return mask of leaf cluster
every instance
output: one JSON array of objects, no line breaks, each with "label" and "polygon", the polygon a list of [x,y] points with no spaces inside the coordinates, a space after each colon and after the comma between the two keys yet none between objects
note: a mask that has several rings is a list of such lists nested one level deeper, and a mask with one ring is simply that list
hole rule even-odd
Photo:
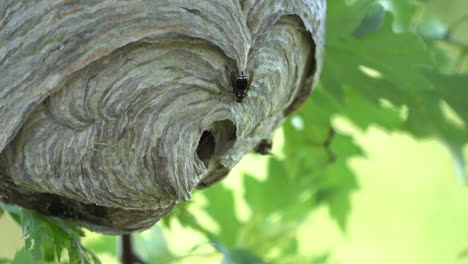
[{"label": "leaf cluster", "polygon": [[14,206],[0,204],[0,208],[8,212],[17,223],[21,225],[22,229],[22,233],[25,243],[24,247],[16,253],[12,260],[4,260],[5,263],[13,263],[17,264],[32,263],[90,263],[88,264],[100,263],[99,259],[90,251],[82,245],[80,241],[83,234],[80,229],[57,218],[47,217],[24,210]]}]

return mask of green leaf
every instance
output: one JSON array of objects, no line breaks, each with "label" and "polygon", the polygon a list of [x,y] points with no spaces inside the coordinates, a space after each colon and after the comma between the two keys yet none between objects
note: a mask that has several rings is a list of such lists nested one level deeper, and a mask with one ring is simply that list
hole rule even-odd
[{"label": "green leaf", "polygon": [[373,124],[390,131],[401,128],[403,122],[400,110],[389,106],[385,106],[380,103],[374,103],[359,95],[356,90],[344,85],[342,90],[344,97],[340,108],[338,114],[347,118],[360,128],[364,130],[368,129],[369,125]]},{"label": "green leaf", "polygon": [[295,238],[296,239],[291,239],[286,245],[285,247],[281,249],[281,250],[283,254],[281,255],[295,255],[298,251],[299,247],[299,243],[297,239]]},{"label": "green leaf", "polygon": [[230,250],[224,245],[218,241],[213,241],[212,243],[213,247],[221,253],[223,254],[222,264],[260,264],[265,262],[260,258],[244,250]]},{"label": "green leaf", "polygon": [[246,201],[253,212],[257,215],[264,216],[284,210],[292,205],[296,202],[298,197],[297,188],[300,187],[291,180],[292,178],[286,170],[282,162],[274,158],[270,158],[268,161],[268,166],[267,173],[268,177],[266,181],[262,182],[259,181],[250,175],[244,175],[244,187],[246,191]]},{"label": "green leaf", "polygon": [[334,39],[339,39],[348,35],[355,31],[361,23],[363,19],[368,12],[375,4],[375,0],[360,0],[356,1],[353,5],[346,5],[344,0],[337,0],[333,1],[327,1],[327,37]]},{"label": "green leaf", "polygon": [[137,234],[133,234],[134,242],[135,242],[134,247],[138,255],[144,259],[147,263],[166,263],[168,264],[173,263],[172,259],[175,259],[175,255],[171,251],[169,248],[168,243],[162,230],[156,225],[143,233]]},{"label": "green leaf", "polygon": [[25,238],[25,249],[30,251],[33,257],[33,263],[40,262],[43,260],[42,253],[42,238],[41,233],[42,231],[40,227],[39,228],[37,222],[39,224],[43,221],[35,221],[33,215],[25,210],[21,210],[21,214],[22,234]]},{"label": "green leaf", "polygon": [[20,213],[21,215],[21,210],[19,207],[11,205],[5,204],[0,203],[0,208],[4,209],[3,210],[8,212],[15,222],[19,225],[21,225],[21,218]]},{"label": "green leaf", "polygon": [[358,38],[361,38],[366,35],[370,33],[375,33],[379,31],[383,23],[384,18],[385,16],[385,12],[384,8],[380,5],[377,4],[372,6],[371,7],[368,11],[368,12],[361,22],[361,23],[357,29],[352,34]]},{"label": "green leaf", "polygon": [[[354,156],[363,155],[361,149],[353,143],[352,138],[333,130],[330,123],[333,115],[338,113],[347,114],[353,111],[344,112],[341,105],[329,94],[320,89],[315,91],[312,97],[296,115],[304,121],[302,127],[298,130],[290,121],[295,118],[294,116],[284,125],[285,145],[285,153],[287,157],[288,171],[294,171],[294,181],[287,185],[304,186],[308,189],[294,189],[293,193],[296,197],[308,191],[315,200],[306,200],[310,208],[314,204],[323,204],[329,207],[331,216],[335,219],[340,227],[345,230],[347,216],[350,211],[350,195],[358,188],[356,178],[347,166],[348,159]],[[344,90],[347,103],[349,101],[364,103],[361,107],[365,107],[370,104],[357,95],[350,96],[350,90]],[[392,117],[387,120],[389,128],[393,124],[400,123],[397,113],[392,113]],[[298,201],[290,200],[291,204],[298,205]]]},{"label": "green leaf", "polygon": [[225,255],[225,258],[229,258],[229,262],[227,263],[240,264],[260,264],[265,262],[260,258],[251,254],[246,251],[240,250],[234,250],[229,253],[229,255]]},{"label": "green leaf", "polygon": [[423,138],[431,137],[439,139],[448,149],[454,160],[457,174],[461,180],[468,184],[468,177],[466,173],[466,169],[463,152],[463,147],[468,141],[468,131],[466,125],[462,127],[457,126],[447,120],[440,107],[440,98],[433,92],[429,92],[425,93],[421,93],[418,97],[419,101],[417,107],[413,107],[409,113],[408,119],[405,125],[406,129],[416,136],[416,137]]},{"label": "green leaf", "polygon": [[330,263],[331,253],[329,252],[325,252],[323,253],[314,255],[310,256],[310,255],[306,256],[300,255],[291,255],[281,256],[270,261],[267,263],[276,264],[295,264],[299,263],[316,264],[323,264]]},{"label": "green leaf", "polygon": [[25,248],[31,252],[33,259],[33,263],[52,262],[56,262],[60,260],[64,251],[67,251],[71,262],[74,263],[78,262],[85,263],[100,263],[97,257],[81,245],[80,241],[81,231],[77,228],[66,223],[62,220],[47,217],[29,212],[25,210],[21,210],[21,222],[23,235],[25,238]]},{"label": "green leaf", "polygon": [[438,96],[447,102],[459,116],[463,120],[466,126],[468,123],[468,75],[464,74],[448,75],[442,74],[434,70],[428,70],[424,72],[427,78],[432,81],[433,87]]},{"label": "green leaf", "polygon": [[99,238],[93,240],[85,244],[91,250],[97,254],[108,253],[106,254],[114,255],[117,251],[116,245],[117,243],[117,238],[116,236],[108,235],[99,235]]},{"label": "green leaf", "polygon": [[436,17],[432,16],[427,16],[429,17],[425,17],[423,21],[418,25],[418,31],[424,39],[429,40],[442,40],[446,38],[448,31],[447,27]]},{"label": "green leaf", "polygon": [[237,239],[237,235],[241,225],[238,218],[235,214],[235,205],[233,192],[220,183],[216,185],[211,187],[204,191],[203,193],[206,197],[208,201],[205,207],[206,212],[217,222],[220,228],[220,232],[217,237],[224,244],[229,247],[233,248]]},{"label": "green leaf", "polygon": [[[169,215],[163,218],[161,222],[165,227],[170,228],[173,221],[174,221],[176,218],[183,227],[189,227],[198,231],[204,234],[210,240],[214,239],[215,235],[209,230],[199,223],[197,219],[191,211],[189,206],[193,204],[193,200],[192,202],[188,202],[184,203],[184,202],[177,204]],[[194,195],[194,201],[196,195],[200,195],[196,192]]]},{"label": "green leaf", "polygon": [[0,264],[4,264],[11,263],[11,260],[10,260],[6,258],[0,258]]},{"label": "green leaf", "polygon": [[331,256],[330,252],[325,252],[323,253],[312,257],[311,264],[324,264],[328,263]]},{"label": "green leaf", "polygon": [[348,216],[351,210],[351,204],[350,197],[352,193],[358,189],[358,185],[356,177],[347,164],[349,158],[358,155],[362,155],[361,149],[354,144],[351,137],[343,135],[337,134],[335,139],[332,143],[332,148],[333,152],[337,153],[337,158],[336,162],[326,168],[324,172],[323,178],[320,184],[320,190],[318,194],[318,200],[328,205],[329,209],[330,215],[338,224],[342,231],[346,231],[346,228]]},{"label": "green leaf", "polygon": [[[313,95],[302,107],[299,112],[289,118],[283,126],[285,143],[284,148],[285,155],[289,158],[285,160],[288,171],[292,170],[291,163],[296,163],[299,159],[305,155],[304,151],[314,155],[313,160],[310,156],[308,160],[312,166],[317,168],[328,162],[328,156],[323,144],[329,136],[332,116],[339,111],[340,106],[331,96],[320,91],[316,90]],[[299,123],[299,125],[294,123]]]},{"label": "green leaf", "polygon": [[[378,33],[365,35],[361,40],[350,35],[337,38],[334,34],[328,36],[327,53],[321,82],[323,89],[318,91],[331,96],[324,97],[335,101],[338,106],[336,111],[364,129],[370,124],[378,124],[388,129],[396,128],[408,132],[417,137],[436,137],[447,147],[455,160],[458,174],[466,180],[462,148],[467,140],[467,130],[451,124],[444,115],[440,106],[443,99],[466,122],[467,118],[466,81],[466,75],[446,76],[436,72],[431,53],[420,38],[413,33],[396,34],[392,31],[392,17],[387,17],[383,27]],[[398,111],[390,107],[382,108],[382,99],[386,100],[395,107],[403,106],[407,108],[408,118],[403,124],[399,124]]]},{"label": "green leaf", "polygon": [[265,207],[265,202],[266,198],[262,195],[264,193],[258,194],[258,192],[263,190],[262,182],[255,178],[253,175],[249,174],[245,174],[243,175],[244,183],[245,195],[245,199],[251,210],[251,211],[256,213],[260,212],[264,213],[266,211],[264,207]]},{"label": "green leaf", "polygon": [[412,28],[412,22],[413,18],[417,11],[417,7],[414,2],[416,1],[408,0],[404,1],[396,0],[380,0],[385,6],[389,11],[391,11],[395,18],[394,27],[395,31],[397,32],[410,31]]},{"label": "green leaf", "polygon": [[24,248],[23,248],[18,251],[17,251],[15,255],[11,261],[10,264],[21,264],[34,263],[33,257],[32,257],[31,253]]},{"label": "green leaf", "polygon": [[[357,93],[374,103],[378,103],[380,98],[386,98],[396,105],[401,105],[404,101],[401,95],[410,91],[418,91],[423,90],[428,86],[428,82],[417,70],[422,66],[432,66],[434,61],[429,57],[424,42],[414,34],[410,33],[397,34],[392,31],[392,20],[387,18],[379,34],[369,34],[361,39],[350,37],[339,40],[328,38],[327,52],[322,79],[325,91],[334,91],[341,88],[345,84],[355,89]],[[336,80],[339,80],[339,87],[329,87],[333,85],[337,85]]]}]

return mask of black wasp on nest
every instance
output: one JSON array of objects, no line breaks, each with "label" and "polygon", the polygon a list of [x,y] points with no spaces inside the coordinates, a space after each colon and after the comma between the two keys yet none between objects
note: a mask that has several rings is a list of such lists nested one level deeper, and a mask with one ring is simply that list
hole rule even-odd
[{"label": "black wasp on nest", "polygon": [[242,103],[248,92],[252,81],[254,76],[253,72],[248,79],[246,75],[245,75],[243,71],[241,71],[241,73],[236,77],[234,72],[231,72],[231,80],[233,87],[233,92],[235,96],[235,98],[238,103]]}]

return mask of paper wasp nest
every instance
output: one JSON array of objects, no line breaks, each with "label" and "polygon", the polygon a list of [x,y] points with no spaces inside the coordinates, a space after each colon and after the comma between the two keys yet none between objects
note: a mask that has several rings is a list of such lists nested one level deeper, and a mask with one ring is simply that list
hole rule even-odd
[{"label": "paper wasp nest", "polygon": [[[222,179],[237,162],[263,139],[269,139],[287,116],[304,102],[317,80],[323,57],[325,11],[326,0],[238,0],[79,1],[47,0],[27,1],[1,0],[0,5],[0,201],[21,206],[40,213],[60,217],[100,232],[118,234],[147,229],[165,215],[179,202],[189,200],[194,188],[204,188]],[[242,103],[236,102],[230,75],[241,71],[254,76],[248,95]]]}]

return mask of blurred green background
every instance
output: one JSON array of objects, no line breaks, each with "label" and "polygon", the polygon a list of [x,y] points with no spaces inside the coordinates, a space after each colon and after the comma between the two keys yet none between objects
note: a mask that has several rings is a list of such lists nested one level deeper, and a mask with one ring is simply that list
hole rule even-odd
[{"label": "blurred green background", "polygon": [[[274,137],[273,156],[247,155],[223,183],[203,191],[196,191],[189,203],[179,204],[172,214],[149,230],[134,236],[136,249],[141,257],[151,263],[192,263],[254,264],[258,263],[361,264],[457,264],[468,263],[468,200],[466,160],[468,152],[468,0],[328,0],[326,58],[320,84],[300,111],[291,116]],[[30,263],[32,256],[24,250],[15,255],[24,245],[20,226],[6,214],[0,218],[0,258],[14,259],[12,263]],[[117,263],[115,237],[87,232],[81,243],[99,257],[102,263]],[[35,241],[44,253],[51,245],[44,246],[50,237],[46,230],[26,230],[25,237]],[[27,218],[50,227],[56,224],[26,214]],[[51,237],[55,243],[68,239]],[[54,258],[67,262],[63,255]]]}]

